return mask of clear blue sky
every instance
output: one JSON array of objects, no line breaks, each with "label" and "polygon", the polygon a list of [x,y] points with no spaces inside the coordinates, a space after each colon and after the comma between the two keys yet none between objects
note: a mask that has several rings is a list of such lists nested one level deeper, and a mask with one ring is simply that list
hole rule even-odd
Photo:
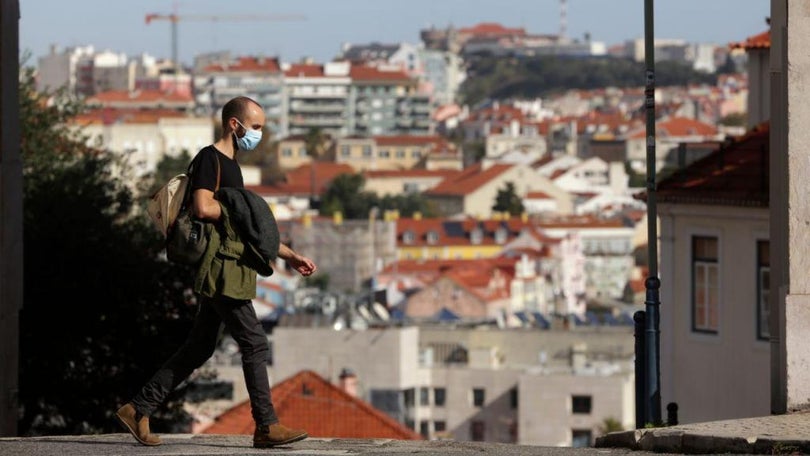
[{"label": "clear blue sky", "polygon": [[[264,21],[225,20],[214,22],[209,20],[181,21],[178,26],[180,60],[190,64],[194,54],[226,49],[238,55],[254,55],[279,56],[282,61],[294,61],[307,55],[320,62],[329,60],[339,52],[341,43],[400,42],[419,43],[419,29],[431,26],[469,26],[481,22],[498,22],[505,26],[524,27],[529,33],[552,34],[560,30],[560,0],[233,0],[227,1],[191,0],[21,0],[20,51],[30,51],[35,58],[47,53],[51,44],[62,46],[93,45],[96,50],[109,50],[136,55],[144,52],[157,57],[171,57],[170,25],[168,21],[144,22],[148,13],[170,14],[175,10],[180,14],[245,16],[250,15],[299,15],[303,19]],[[726,44],[767,30],[765,19],[770,13],[770,0],[655,0],[655,37],[660,38],[681,38],[691,42]],[[576,38],[590,32],[593,40],[612,44],[644,36],[644,0],[567,0],[567,35]]]}]

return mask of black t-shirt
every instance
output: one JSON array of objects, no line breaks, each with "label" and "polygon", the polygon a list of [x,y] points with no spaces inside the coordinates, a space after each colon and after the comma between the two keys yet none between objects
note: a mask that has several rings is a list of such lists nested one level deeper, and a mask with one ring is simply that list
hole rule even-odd
[{"label": "black t-shirt", "polygon": [[220,175],[219,188],[231,187],[236,188],[244,188],[244,183],[242,173],[237,161],[226,156],[216,149],[212,144],[200,150],[192,161],[193,165],[191,173],[192,176],[191,181],[192,191],[199,189],[207,189],[213,192],[216,190],[217,180],[217,160],[219,163],[219,168]]}]

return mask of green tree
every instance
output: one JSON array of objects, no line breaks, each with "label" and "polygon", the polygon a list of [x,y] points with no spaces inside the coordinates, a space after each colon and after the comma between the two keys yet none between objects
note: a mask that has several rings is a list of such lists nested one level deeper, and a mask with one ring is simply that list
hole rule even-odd
[{"label": "green tree", "polygon": [[735,112],[727,115],[720,119],[718,123],[721,125],[728,126],[745,127],[747,122],[747,113],[743,112]]},{"label": "green tree", "polygon": [[[112,418],[113,411],[136,391],[185,338],[195,312],[189,288],[193,271],[161,260],[162,247],[157,232],[139,209],[137,199],[127,184],[133,182],[125,163],[118,162],[111,153],[86,146],[86,139],[69,127],[69,121],[82,107],[68,99],[62,91],[40,93],[35,90],[32,70],[24,69],[20,79],[20,116],[24,187],[24,301],[20,316],[20,435],[121,432]],[[166,430],[189,421],[182,409],[180,388],[153,419],[155,430]]]},{"label": "green tree", "polygon": [[613,432],[619,432],[624,430],[622,424],[616,419],[612,417],[604,418],[599,427],[599,432],[603,435]]},{"label": "green tree", "polygon": [[377,205],[381,211],[392,210],[397,210],[402,217],[411,217],[417,212],[421,214],[425,217],[433,217],[437,215],[437,211],[433,204],[422,195],[418,193],[406,193],[408,194],[386,195],[378,199]]},{"label": "green tree", "polygon": [[325,158],[327,138],[320,128],[314,127],[308,130],[304,138],[305,145],[307,153],[313,161],[319,161]]},{"label": "green tree", "polygon": [[[542,97],[574,89],[584,90],[608,87],[639,87],[644,85],[644,63],[628,59],[595,57],[589,58],[571,58],[555,56],[523,57],[506,58],[499,56],[481,55],[467,58],[468,77],[460,88],[460,97],[463,103],[474,104],[489,99],[528,98]],[[656,63],[656,85],[661,86],[695,84],[700,83],[713,84],[717,81],[715,75],[695,71],[688,65],[676,62],[662,61]]]},{"label": "green tree", "polygon": [[323,215],[331,216],[336,212],[341,212],[346,219],[361,219],[367,217],[372,206],[378,202],[375,194],[364,190],[365,179],[361,174],[357,174],[340,174],[328,185],[324,193],[320,213]]},{"label": "green tree", "polygon": [[151,196],[175,175],[186,172],[189,164],[193,157],[187,149],[184,149],[178,156],[174,157],[165,154],[162,159],[157,163],[155,172],[152,175],[151,184],[146,192],[145,196]]},{"label": "green tree", "polygon": [[521,198],[516,193],[514,183],[510,182],[506,182],[505,187],[498,190],[492,210],[502,212],[508,212],[512,215],[520,215],[525,210]]}]

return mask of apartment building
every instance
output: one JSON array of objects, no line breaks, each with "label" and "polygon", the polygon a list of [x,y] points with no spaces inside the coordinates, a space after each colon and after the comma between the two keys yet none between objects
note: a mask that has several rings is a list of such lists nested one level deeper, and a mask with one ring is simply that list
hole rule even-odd
[{"label": "apartment building", "polygon": [[373,170],[403,170],[417,168],[432,170],[443,169],[449,169],[460,170],[463,165],[462,151],[454,144],[439,136],[433,135],[383,135],[368,137],[349,137],[335,139],[335,158],[338,163],[345,163],[360,171]]},{"label": "apartment building", "polygon": [[284,90],[286,119],[281,119],[280,136],[305,134],[312,129],[317,129],[324,133],[334,137],[349,135],[353,130],[350,97],[352,80],[350,74],[351,66],[350,62],[328,62],[324,64],[304,63],[286,64],[282,66],[284,78]]},{"label": "apartment building", "polygon": [[433,132],[433,124],[431,118],[432,106],[429,94],[419,90],[418,80],[410,76],[402,70],[386,71],[378,67],[352,65],[351,70],[353,110],[349,114],[354,123],[351,127],[351,133],[369,136],[400,134],[425,135]]},{"label": "apartment building", "polygon": [[[668,157],[672,157],[672,152],[678,148],[681,143],[700,143],[710,141],[722,141],[725,137],[715,126],[692,119],[674,116],[656,121],[656,170],[660,171],[664,166]],[[635,172],[645,172],[647,158],[646,129],[641,128],[628,132],[626,136],[626,161]]]},{"label": "apartment building", "polygon": [[522,198],[528,193],[541,191],[554,199],[560,214],[570,214],[573,210],[573,198],[571,194],[556,186],[551,180],[537,172],[529,166],[521,164],[502,164],[483,161],[467,167],[457,175],[446,179],[425,193],[426,198],[437,206],[439,212],[445,216],[464,215],[485,218],[491,217],[494,211],[493,207],[497,193],[509,183],[513,184],[516,194]]},{"label": "apartment building", "polygon": [[406,169],[402,170],[384,170],[378,171],[368,170],[362,173],[365,179],[365,189],[369,191],[373,192],[382,197],[388,195],[404,195],[424,192],[436,185],[443,180],[460,172],[460,171],[441,169],[434,170],[418,169]]},{"label": "apartment building", "polygon": [[378,271],[395,260],[396,256],[395,236],[396,222],[388,220],[344,220],[338,212],[332,219],[307,217],[289,222],[289,233],[296,250],[312,258],[318,265],[319,273],[328,276],[329,280],[328,286],[330,290],[341,292],[356,292],[363,289],[368,289],[369,282]]},{"label": "apartment building", "polygon": [[584,216],[560,217],[539,221],[538,226],[547,236],[561,238],[573,233],[578,233],[584,256],[586,281],[585,294],[588,299],[604,300],[608,301],[621,299],[626,285],[633,272],[634,264],[633,252],[635,248],[636,231],[634,226],[629,226],[620,218],[601,219],[593,215]]},{"label": "apartment building", "polygon": [[262,105],[267,119],[267,126],[274,135],[280,134],[286,111],[284,96],[284,79],[279,58],[244,56],[232,59],[229,54],[212,56],[208,59],[203,58],[207,63],[195,71],[194,82],[196,102],[202,112],[215,117],[229,100],[237,96],[248,96]]},{"label": "apartment building", "polygon": [[191,91],[191,77],[187,74],[167,74],[168,72],[175,73],[175,68],[168,62],[159,60],[147,54],[142,54],[132,58],[124,54],[106,50],[97,52],[93,46],[69,47],[63,50],[54,45],[48,54],[39,58],[37,67],[38,71],[37,84],[38,90],[53,90],[64,87],[68,93],[81,97],[87,97],[109,91],[157,90],[167,93],[178,93],[184,96],[189,96]]},{"label": "apartment building", "polygon": [[589,446],[600,433],[600,426],[607,419],[616,420],[627,429],[634,427],[634,409],[632,361],[633,339],[627,328],[548,330],[449,329],[440,327],[389,327],[357,331],[339,331],[322,327],[291,327],[277,326],[273,334],[273,378],[285,378],[308,368],[329,380],[346,367],[357,375],[357,393],[359,397],[430,439],[450,438],[462,441],[482,441],[553,446]]},{"label": "apartment building", "polygon": [[154,171],[158,163],[166,156],[176,156],[185,151],[193,156],[198,150],[212,143],[214,139],[214,123],[208,118],[200,118],[172,109],[102,108],[88,111],[75,117],[70,126],[85,136],[88,144],[124,157],[137,177]]}]

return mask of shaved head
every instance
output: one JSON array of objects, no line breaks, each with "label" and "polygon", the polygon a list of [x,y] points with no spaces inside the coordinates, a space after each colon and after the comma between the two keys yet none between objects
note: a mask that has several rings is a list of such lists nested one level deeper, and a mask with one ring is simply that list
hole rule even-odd
[{"label": "shaved head", "polygon": [[248,97],[240,96],[232,99],[225,104],[222,110],[222,118],[221,118],[223,129],[227,131],[228,129],[228,120],[234,117],[243,122],[248,114],[248,112],[252,106],[258,107],[261,111],[262,107],[256,101]]}]

